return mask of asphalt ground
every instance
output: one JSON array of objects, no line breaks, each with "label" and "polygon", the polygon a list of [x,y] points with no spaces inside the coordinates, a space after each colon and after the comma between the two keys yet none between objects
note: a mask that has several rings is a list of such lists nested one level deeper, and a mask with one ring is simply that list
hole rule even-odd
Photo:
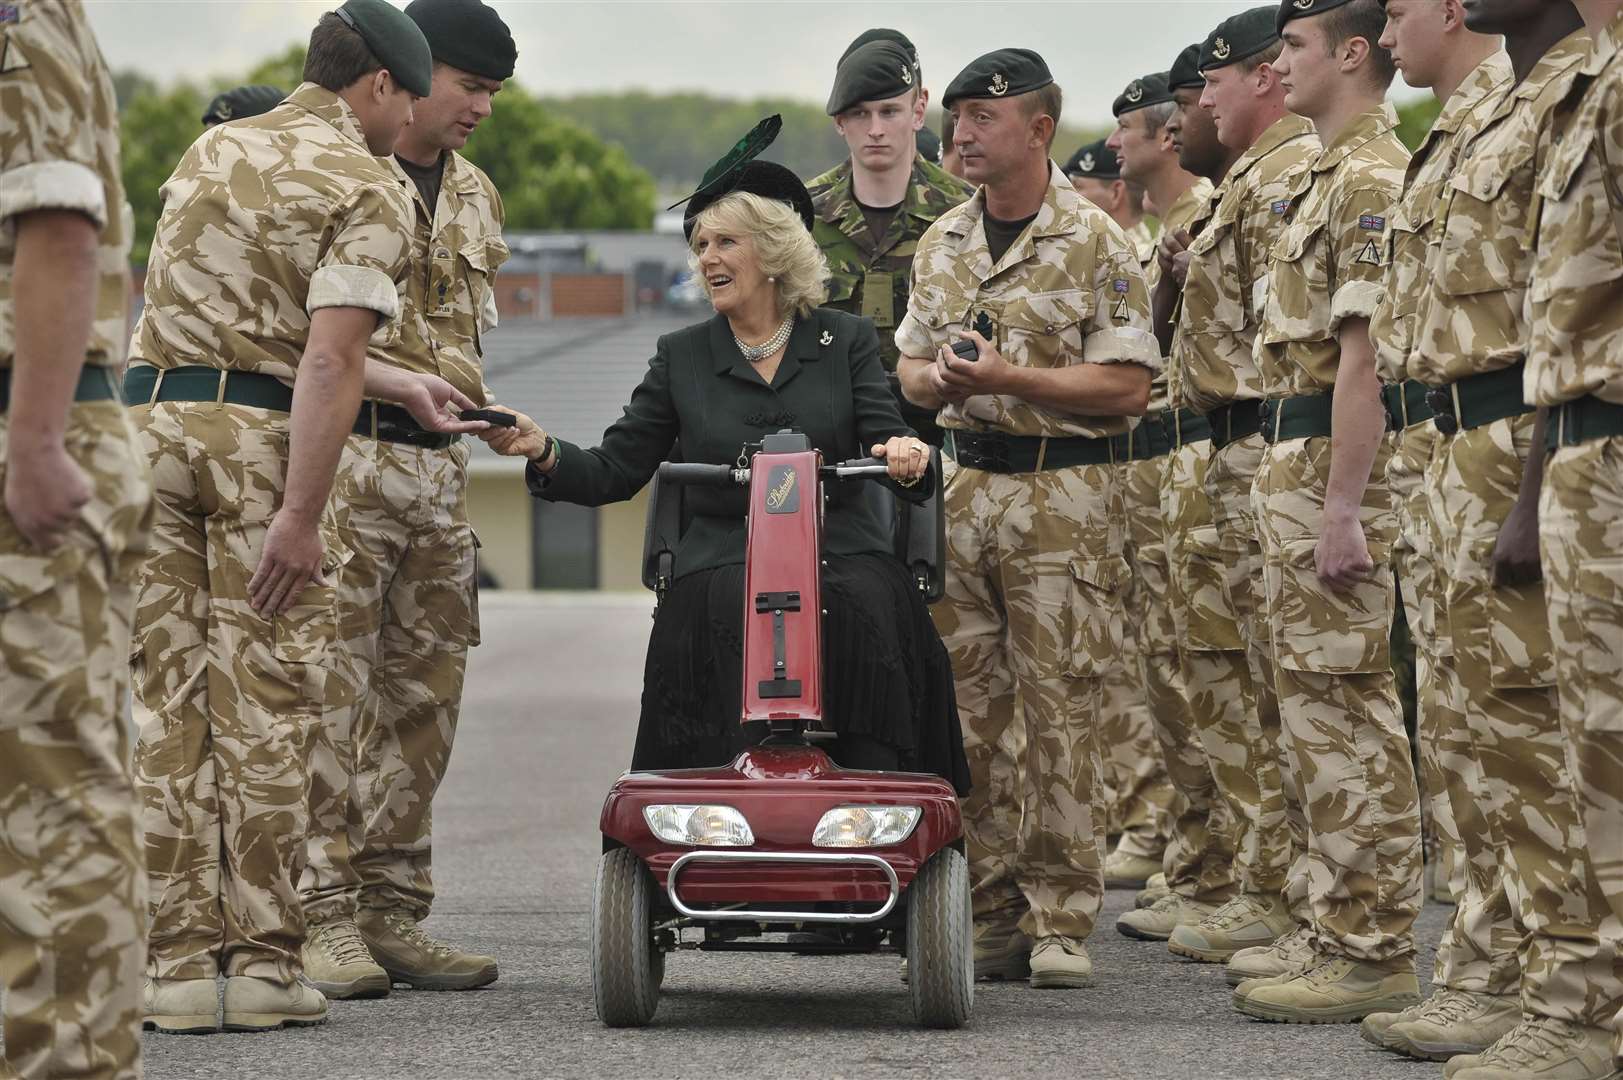
[{"label": "asphalt ground", "polygon": [[[916,1029],[894,956],[820,958],[682,953],[672,958],[659,1011],[647,1030],[606,1030],[594,1018],[587,949],[590,892],[599,848],[596,822],[603,795],[630,757],[651,605],[641,597],[549,597],[496,593],[482,598],[484,644],[473,653],[462,723],[449,776],[436,804],[436,877],[440,894],[428,927],[442,937],[500,958],[501,978],[488,989],[462,993],[395,992],[385,1000],[333,1004],[325,1027],[268,1034],[146,1037],[147,1075],[156,1078],[274,1077],[283,1080],[356,1078],[635,1077],[871,1077],[1302,1078],[1435,1080],[1442,1066],[1408,1061],[1365,1045],[1354,1026],[1296,1027],[1253,1022],[1234,1012],[1220,967],[1182,962],[1157,944],[1132,941],[1114,932],[1114,916],[1132,904],[1132,893],[1112,890],[1089,947],[1096,967],[1093,987],[1074,991],[1034,991],[1023,985],[980,984],[971,1026],[953,1033]],[[1448,909],[1433,905],[1420,918],[1424,973]]]}]

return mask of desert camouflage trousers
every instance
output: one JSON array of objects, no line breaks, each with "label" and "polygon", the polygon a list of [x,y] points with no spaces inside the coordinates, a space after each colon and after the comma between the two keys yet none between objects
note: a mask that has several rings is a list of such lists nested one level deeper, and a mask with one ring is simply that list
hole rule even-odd
[{"label": "desert camouflage trousers", "polygon": [[405,909],[418,919],[426,917],[433,901],[431,803],[446,772],[458,719],[468,647],[477,642],[476,541],[466,513],[467,443],[436,450],[354,436],[348,442],[334,500],[340,540],[350,554],[339,595],[340,679],[327,701],[312,760],[311,825],[301,896],[311,923],[353,916],[358,906]]},{"label": "desert camouflage trousers", "polygon": [[[1602,926],[1615,946],[1623,913],[1623,763],[1623,438],[1613,437],[1555,451],[1547,467],[1540,505],[1541,552],[1546,582],[1561,721],[1569,739],[1569,758],[1577,786],[1587,858],[1583,868],[1585,879],[1610,907]],[[1614,998],[1615,1052],[1623,1059],[1623,1002]]]},{"label": "desert camouflage trousers", "polygon": [[1475,743],[1467,723],[1446,610],[1446,575],[1439,573],[1440,546],[1436,472],[1446,459],[1446,441],[1429,419],[1388,437],[1395,444],[1386,475],[1399,517],[1399,536],[1393,552],[1401,595],[1416,653],[1417,744],[1421,789],[1433,839],[1432,859],[1454,867],[1449,889],[1456,905],[1437,945],[1432,981],[1452,989],[1497,995],[1515,994],[1521,975],[1516,953],[1519,934],[1512,921],[1493,827],[1486,817],[1479,797],[1484,781]]},{"label": "desert camouflage trousers", "polygon": [[[145,946],[145,891],[124,703],[128,685],[127,659],[134,588],[151,518],[151,486],[123,406],[109,402],[73,405],[64,444],[91,481],[93,496],[62,546],[52,553],[35,552],[0,508],[0,701],[0,974],[5,1052],[0,1074],[25,1078],[140,1078],[141,977]],[[6,418],[0,413],[0,447],[8,436]]]},{"label": "desert camouflage trousers", "polygon": [[1569,732],[1557,707],[1555,662],[1543,584],[1500,588],[1493,583],[1493,552],[1502,524],[1518,497],[1535,421],[1529,414],[1465,431],[1448,440],[1435,494],[1443,540],[1443,563],[1449,580],[1447,610],[1466,714],[1484,781],[1478,797],[1494,831],[1511,907],[1519,928],[1523,1013],[1595,1025],[1609,1023],[1623,991],[1613,970],[1617,943],[1603,941],[1599,928],[1607,905],[1586,856],[1586,836],[1569,754],[1583,716],[1574,714]]},{"label": "desert camouflage trousers", "polygon": [[[1032,937],[1061,937],[1080,942],[1092,932],[1103,897],[1100,851],[1104,838],[1098,736],[1102,679],[1122,637],[1123,537],[1115,470],[1106,464],[1008,475],[958,467],[946,465],[947,564],[945,597],[931,611],[951,657],[974,791],[962,802],[976,929],[1019,927]],[[1017,769],[1008,759],[1009,747],[1024,744],[1025,759]],[[1016,722],[1024,726],[1024,739],[1009,737]]]},{"label": "desert camouflage trousers", "polygon": [[268,620],[252,610],[247,589],[273,515],[280,506],[288,453],[288,415],[231,404],[166,402],[132,409],[152,471],[158,501],[150,557],[142,572],[132,649],[139,730],[135,762],[143,801],[151,911],[148,974],[161,978],[210,978],[221,972],[289,982],[298,976],[306,923],[296,895],[308,825],[309,758],[336,649],[336,589],[346,555],[326,522],[322,580],[308,585],[288,611]]},{"label": "desert camouflage trousers", "polygon": [[1381,441],[1359,516],[1374,568],[1369,579],[1340,594],[1319,581],[1314,555],[1323,527],[1323,502],[1330,469],[1330,438],[1288,440],[1266,448],[1253,492],[1262,545],[1266,598],[1282,727],[1296,774],[1292,777],[1307,819],[1307,893],[1319,949],[1330,954],[1377,962],[1414,953],[1412,926],[1421,904],[1422,865],[1418,795],[1409,742],[1391,668],[1390,638],[1397,599],[1391,552],[1397,539],[1398,517],[1384,479],[1392,445]]},{"label": "desert camouflage trousers", "polygon": [[[1156,722],[1163,711],[1188,713],[1169,602],[1165,536],[1160,515],[1159,478],[1164,459],[1117,464],[1126,521],[1127,578],[1123,609],[1138,616],[1127,621],[1122,650],[1105,677],[1101,726],[1101,756],[1104,764],[1103,795],[1108,811],[1107,832],[1121,834],[1118,851],[1160,860],[1170,842],[1175,794],[1157,735]],[[1179,730],[1187,729],[1187,720],[1172,721]]]}]

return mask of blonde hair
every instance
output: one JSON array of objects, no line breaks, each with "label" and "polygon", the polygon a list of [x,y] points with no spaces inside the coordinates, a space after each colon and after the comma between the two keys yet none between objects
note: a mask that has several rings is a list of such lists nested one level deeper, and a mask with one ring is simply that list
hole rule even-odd
[{"label": "blonde hair", "polygon": [[697,238],[702,228],[751,239],[762,273],[775,279],[780,316],[793,312],[804,318],[827,300],[828,262],[797,212],[784,202],[745,192],[732,192],[704,209],[696,219],[690,241],[689,264],[708,293],[708,284],[698,272]]}]

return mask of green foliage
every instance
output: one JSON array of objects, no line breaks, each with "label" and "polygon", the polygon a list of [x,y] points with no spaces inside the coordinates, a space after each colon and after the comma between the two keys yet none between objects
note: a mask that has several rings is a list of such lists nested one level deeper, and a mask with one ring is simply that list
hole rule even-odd
[{"label": "green foliage", "polygon": [[201,133],[200,118],[209,98],[190,84],[181,84],[163,92],[150,84],[135,88],[121,115],[122,176],[135,221],[132,261],[144,265],[161,206],[160,189],[187,148]]},{"label": "green foliage", "polygon": [[252,69],[242,80],[221,85],[221,90],[240,85],[271,85],[290,93],[303,82],[303,71],[307,51],[305,46],[295,44],[287,48],[283,53],[266,59]]},{"label": "green foliage", "polygon": [[1435,97],[1430,95],[1397,105],[1399,121],[1398,135],[1411,150],[1416,149],[1429,131],[1440,111],[1440,104]]}]

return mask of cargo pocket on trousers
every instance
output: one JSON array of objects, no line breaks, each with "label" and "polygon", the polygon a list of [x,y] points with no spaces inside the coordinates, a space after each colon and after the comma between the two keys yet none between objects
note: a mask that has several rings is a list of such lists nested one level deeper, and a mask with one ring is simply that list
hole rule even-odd
[{"label": "cargo pocket on trousers", "polygon": [[344,568],[353,556],[353,552],[327,537],[322,566],[323,582],[308,584],[291,607],[274,619],[272,654],[283,663],[311,664],[330,669],[336,664],[338,641],[338,601]]},{"label": "cargo pocket on trousers", "polygon": [[1554,686],[1556,678],[1552,639],[1543,583],[1528,586],[1490,587],[1488,597],[1488,632],[1491,660],[1491,682],[1495,689],[1537,688]]},{"label": "cargo pocket on trousers", "polygon": [[86,704],[86,695],[94,691],[95,677],[105,665],[108,675],[120,657],[95,655],[113,649],[91,649],[86,639],[86,623],[80,610],[80,581],[91,553],[83,537],[71,536],[60,549],[48,555],[29,552],[9,519],[0,513],[0,590],[0,656],[7,670],[5,709],[0,714],[0,728],[11,728],[70,718]]},{"label": "cargo pocket on trousers", "polygon": [[1070,627],[1068,656],[1062,658],[1067,676],[1079,678],[1102,678],[1108,667],[1121,655],[1123,628],[1120,600],[1126,573],[1125,560],[1119,556],[1106,557],[1073,557],[1070,561]]},{"label": "cargo pocket on trousers", "polygon": [[481,572],[482,544],[476,532],[470,529],[473,552],[471,557],[473,562],[469,592],[469,608],[470,616],[468,634],[468,644],[470,648],[482,644],[480,613]]},{"label": "cargo pocket on trousers", "polygon": [[1372,543],[1369,550],[1375,567],[1370,577],[1346,592],[1335,592],[1319,579],[1315,566],[1316,538],[1306,538],[1284,542],[1280,603],[1274,622],[1278,665],[1289,670],[1332,675],[1383,673],[1391,668],[1390,637],[1395,609],[1396,584],[1392,574],[1389,547]]},{"label": "cargo pocket on trousers", "polygon": [[1584,699],[1583,727],[1589,731],[1623,734],[1623,558],[1588,561],[1578,569],[1578,594],[1573,598],[1577,627],[1583,636],[1579,643]]},{"label": "cargo pocket on trousers", "polygon": [[1217,529],[1213,526],[1201,526],[1189,531],[1185,540],[1181,587],[1184,616],[1187,620],[1187,639],[1185,647],[1192,652],[1225,652],[1242,650],[1244,646],[1226,585],[1228,561],[1222,550]]}]

